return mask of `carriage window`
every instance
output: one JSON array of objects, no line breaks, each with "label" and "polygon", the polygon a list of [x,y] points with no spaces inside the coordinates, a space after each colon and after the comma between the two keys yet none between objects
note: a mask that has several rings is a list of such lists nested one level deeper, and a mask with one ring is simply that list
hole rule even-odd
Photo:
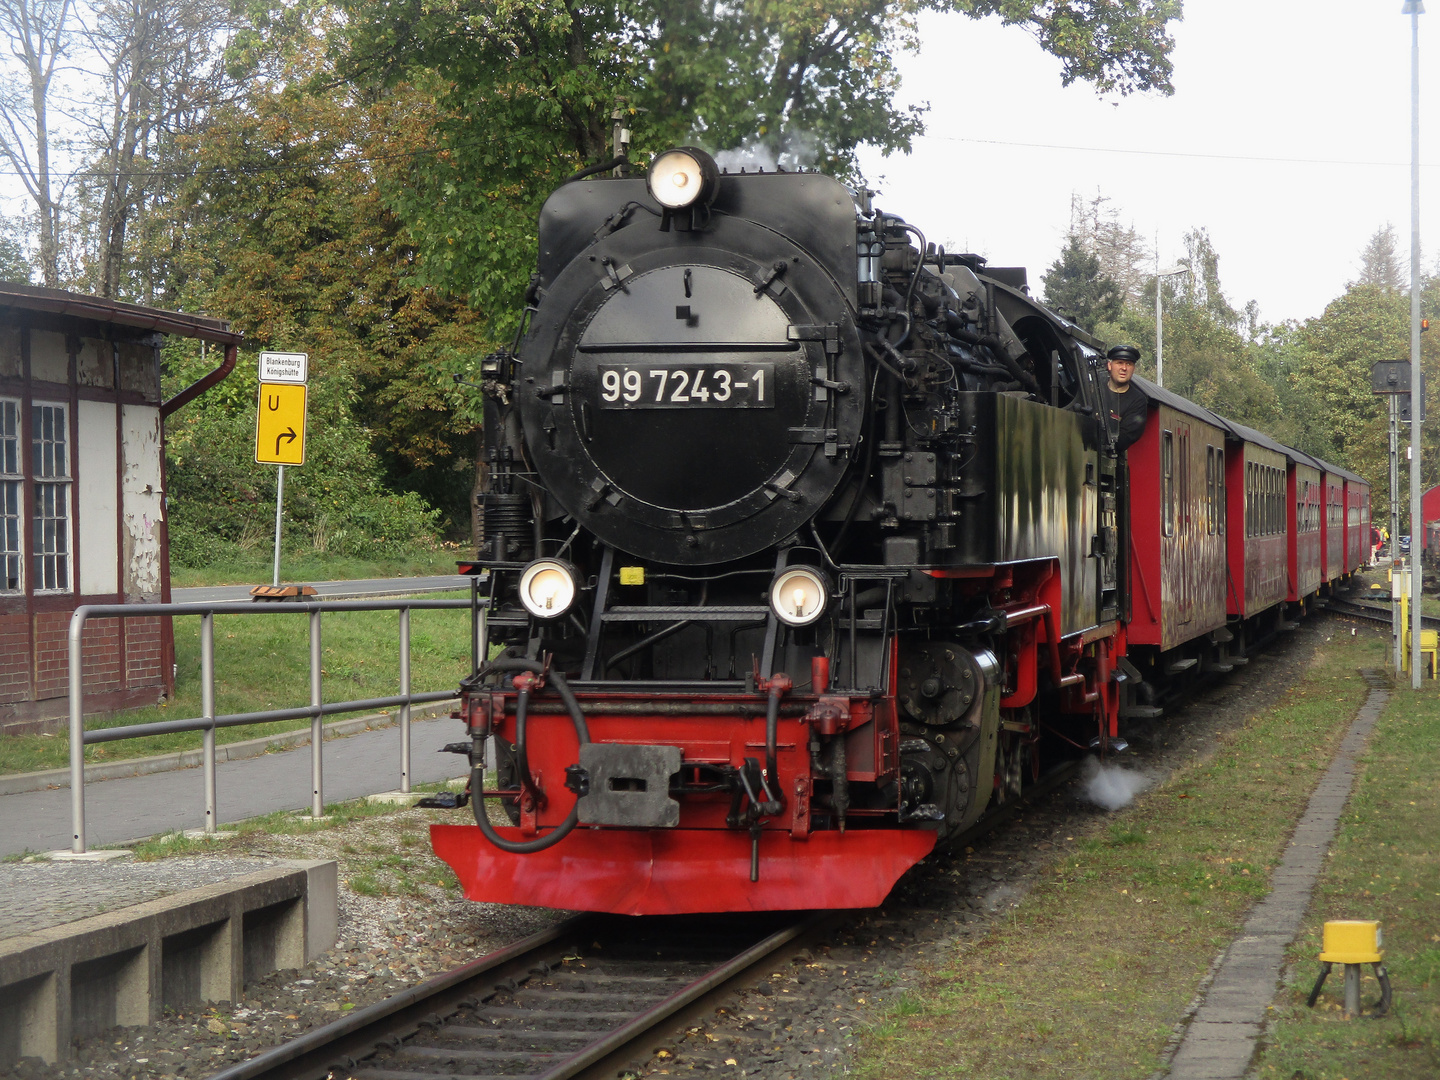
[{"label": "carriage window", "polygon": [[1247,537],[1254,535],[1254,500],[1253,465],[1247,462],[1245,474],[1245,507],[1246,533]]},{"label": "carriage window", "polygon": [[1174,535],[1175,514],[1174,497],[1174,459],[1173,432],[1165,430],[1162,437],[1162,464],[1163,535],[1169,537]]},{"label": "carriage window", "polygon": [[1226,503],[1225,470],[1224,452],[1223,447],[1216,447],[1216,533],[1224,535],[1227,510]]},{"label": "carriage window", "polygon": [[1273,494],[1271,470],[1267,467],[1261,466],[1261,480],[1263,496],[1261,535],[1269,535],[1272,530],[1272,517],[1273,513],[1272,498]]},{"label": "carriage window", "polygon": [[1283,532],[1285,519],[1284,506],[1284,471],[1277,469],[1272,469],[1272,483],[1274,490],[1274,514],[1272,522],[1272,533],[1277,535]]},{"label": "carriage window", "polygon": [[1190,470],[1190,438],[1188,430],[1182,430],[1179,435],[1177,459],[1175,463],[1178,490],[1177,499],[1177,510],[1180,527],[1187,532],[1191,530],[1193,510],[1190,500],[1189,474]]},{"label": "carriage window", "polygon": [[1273,533],[1274,508],[1273,470],[1265,466],[1262,472],[1265,491],[1265,507],[1264,534],[1269,535]]},{"label": "carriage window", "polygon": [[1215,494],[1216,490],[1215,469],[1215,448],[1207,445],[1206,480],[1206,532],[1213,534],[1215,530]]}]

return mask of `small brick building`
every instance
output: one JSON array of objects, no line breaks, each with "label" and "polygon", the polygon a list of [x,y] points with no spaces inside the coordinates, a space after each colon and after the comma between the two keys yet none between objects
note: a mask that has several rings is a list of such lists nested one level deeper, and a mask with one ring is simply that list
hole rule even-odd
[{"label": "small brick building", "polygon": [[[55,729],[68,711],[68,630],[71,613],[81,604],[169,602],[170,592],[165,506],[164,417],[225,377],[233,367],[240,336],[222,321],[0,282],[0,734]],[[152,704],[174,693],[174,645],[169,618],[89,621],[84,640],[87,712]],[[161,401],[160,349],[167,334],[196,338],[223,347],[223,361],[203,379],[171,399]]]}]

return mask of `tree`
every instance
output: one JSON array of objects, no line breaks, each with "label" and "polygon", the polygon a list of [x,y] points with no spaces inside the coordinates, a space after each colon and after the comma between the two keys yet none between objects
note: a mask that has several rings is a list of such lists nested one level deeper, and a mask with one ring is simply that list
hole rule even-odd
[{"label": "tree", "polygon": [[322,26],[308,36],[288,41],[274,80],[250,79],[246,95],[215,110],[205,128],[182,140],[193,170],[171,209],[176,294],[186,310],[210,311],[230,318],[258,347],[309,351],[313,384],[336,381],[351,388],[344,404],[351,434],[380,462],[392,487],[415,492],[445,511],[457,529],[468,530],[479,418],[471,391],[456,388],[453,373],[477,376],[480,358],[495,345],[482,332],[482,319],[459,299],[444,297],[415,280],[416,248],[409,229],[386,205],[386,194],[401,187],[415,157],[430,160],[436,112],[431,96],[401,85],[377,99],[358,96],[324,63]]},{"label": "tree", "polygon": [[1142,299],[1146,284],[1153,269],[1150,252],[1142,237],[1133,227],[1121,224],[1121,210],[1112,204],[1110,198],[1097,191],[1093,199],[1085,200],[1077,193],[1071,194],[1070,234],[1080,238],[1083,249],[1098,259],[1101,273],[1115,282],[1121,290],[1126,301],[1138,304]]},{"label": "tree", "polygon": [[[79,199],[94,211],[87,231],[89,264],[84,270],[89,290],[111,299],[122,296],[122,280],[132,258],[127,231],[157,184],[156,160],[186,126],[195,124],[225,91],[225,78],[217,59],[228,7],[211,0],[100,0],[83,31],[100,78],[82,124],[94,157],[81,182]],[[153,303],[153,285],[144,298]]]},{"label": "tree", "polygon": [[21,70],[20,78],[9,72],[0,87],[0,147],[35,205],[39,248],[38,254],[42,283],[53,288],[59,285],[58,255],[61,203],[55,198],[51,159],[50,96],[56,65],[70,43],[73,11],[69,0],[0,0],[0,33]]},{"label": "tree", "polygon": [[1408,281],[1408,275],[1402,265],[1396,250],[1396,238],[1393,225],[1388,222],[1370,238],[1360,255],[1360,277],[1351,284],[1375,286],[1382,289],[1396,291],[1404,288]]},{"label": "tree", "polygon": [[774,157],[806,141],[816,149],[807,164],[843,174],[853,173],[854,149],[862,143],[903,150],[921,130],[921,115],[896,105],[895,55],[915,45],[915,19],[921,11],[953,11],[975,18],[998,14],[1008,23],[1028,26],[1046,50],[1061,58],[1063,81],[1090,80],[1103,92],[1171,91],[1168,22],[1180,14],[1174,0],[1128,0],[1083,6],[1039,0],[842,0],[822,5],[796,0],[717,4],[692,0],[604,0],[584,6],[569,0],[460,0],[439,6],[422,0],[343,0],[342,72],[360,85],[433,84],[441,114],[434,132],[438,152],[395,191],[393,206],[414,229],[422,252],[421,274],[430,284],[467,293],[472,303],[489,313],[515,307],[534,258],[533,222],[541,201],[570,171],[610,157],[611,113],[619,108],[634,131],[636,157],[685,141],[719,152],[757,142]]},{"label": "tree", "polygon": [[1321,317],[1306,320],[1296,334],[1290,375],[1299,391],[1307,398],[1311,409],[1305,427],[1325,433],[1329,460],[1369,478],[1375,486],[1376,516],[1389,512],[1385,490],[1388,476],[1388,424],[1385,401],[1371,391],[1371,367],[1378,361],[1408,357],[1409,303],[1401,293],[1373,284],[1354,284],[1329,304]]},{"label": "tree", "polygon": [[1092,82],[1101,93],[1127,93],[1157,89],[1167,94],[1173,92],[1168,79],[1172,70],[1169,55],[1174,43],[1167,30],[1168,23],[1181,17],[1181,3],[1176,0],[1112,0],[1103,4],[1078,0],[942,0],[936,6],[941,10],[955,10],[975,18],[998,13],[1006,24],[1026,27],[1046,51],[1062,60],[1062,84],[1068,86],[1077,81]]},{"label": "tree", "polygon": [[1099,257],[1085,250],[1080,237],[1072,233],[1061,256],[1043,276],[1046,304],[1084,328],[1093,329],[1103,323],[1115,323],[1120,317],[1123,305],[1123,294],[1114,280],[1103,274]]},{"label": "tree", "polygon": [[1219,257],[1208,235],[1208,231],[1202,227],[1188,231],[1185,236],[1187,255],[1177,262],[1190,272],[1180,278],[1180,288],[1189,306],[1203,309],[1217,322],[1228,327],[1238,327],[1241,323],[1241,316],[1225,297],[1219,281]]}]

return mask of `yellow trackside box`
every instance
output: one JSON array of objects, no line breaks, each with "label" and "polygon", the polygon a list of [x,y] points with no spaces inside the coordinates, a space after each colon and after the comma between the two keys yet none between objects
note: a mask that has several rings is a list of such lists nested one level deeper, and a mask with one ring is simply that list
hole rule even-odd
[{"label": "yellow trackside box", "polygon": [[1381,963],[1384,957],[1381,927],[1378,921],[1345,920],[1325,922],[1324,926],[1323,950],[1319,957],[1320,962],[1344,964]]}]

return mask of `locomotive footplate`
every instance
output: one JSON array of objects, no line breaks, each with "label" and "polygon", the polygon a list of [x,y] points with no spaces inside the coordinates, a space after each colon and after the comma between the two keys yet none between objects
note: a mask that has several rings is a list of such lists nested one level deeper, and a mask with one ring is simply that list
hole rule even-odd
[{"label": "locomotive footplate", "polygon": [[673,828],[679,824],[680,804],[669,795],[671,778],[682,770],[683,753],[680,747],[590,743],[580,747],[579,769],[568,770],[567,787],[577,791],[578,821],[585,825]]}]

